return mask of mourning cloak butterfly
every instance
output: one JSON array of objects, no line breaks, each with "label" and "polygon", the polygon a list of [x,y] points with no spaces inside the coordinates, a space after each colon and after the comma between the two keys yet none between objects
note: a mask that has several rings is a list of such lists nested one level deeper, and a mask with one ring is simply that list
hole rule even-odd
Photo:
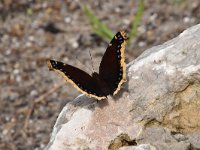
[{"label": "mourning cloak butterfly", "polygon": [[94,72],[91,76],[85,72],[77,68],[59,61],[51,60],[48,61],[48,65],[49,69],[57,72],[61,75],[76,88],[81,92],[87,95],[87,96],[95,98],[99,100],[104,99],[109,95],[113,95],[117,94],[120,89],[121,85],[126,81],[126,68],[124,52],[127,38],[125,32],[123,31],[119,31],[114,37],[107,48],[100,64],[99,71],[99,73]]}]

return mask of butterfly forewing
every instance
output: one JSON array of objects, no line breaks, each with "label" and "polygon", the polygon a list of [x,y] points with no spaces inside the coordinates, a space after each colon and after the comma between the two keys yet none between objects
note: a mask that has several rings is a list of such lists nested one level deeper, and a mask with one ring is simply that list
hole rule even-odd
[{"label": "butterfly forewing", "polygon": [[121,31],[120,33],[119,31],[111,41],[104,55],[100,64],[99,70],[99,74],[106,82],[111,89],[112,93],[109,93],[114,95],[119,91],[121,84],[125,81],[126,75],[126,69],[124,57],[124,52],[127,36],[126,38],[125,32]]},{"label": "butterfly forewing", "polygon": [[60,74],[69,82],[80,91],[85,94],[91,97],[98,98],[96,99],[101,99],[105,98],[101,91],[95,83],[95,81],[90,75],[83,71],[77,68],[67,64],[65,64],[61,62],[53,60],[49,60],[48,63],[49,68],[50,70],[52,69]]}]

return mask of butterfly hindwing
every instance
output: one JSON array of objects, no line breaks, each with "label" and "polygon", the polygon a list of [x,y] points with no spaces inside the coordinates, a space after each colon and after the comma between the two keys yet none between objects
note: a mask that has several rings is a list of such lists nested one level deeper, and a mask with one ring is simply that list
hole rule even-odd
[{"label": "butterfly hindwing", "polygon": [[124,53],[126,42],[127,38],[124,31],[119,31],[111,41],[104,55],[100,64],[99,71],[99,75],[104,79],[111,89],[112,93],[111,94],[115,95],[120,89],[122,83],[125,82],[126,78],[126,69]]},{"label": "butterfly hindwing", "polygon": [[106,98],[105,97],[98,87],[94,80],[90,75],[83,71],[77,68],[67,64],[65,64],[61,62],[53,60],[49,60],[48,63],[49,69],[57,72],[61,75],[76,88],[83,93],[89,96],[89,97],[93,97],[99,100],[102,99]]}]

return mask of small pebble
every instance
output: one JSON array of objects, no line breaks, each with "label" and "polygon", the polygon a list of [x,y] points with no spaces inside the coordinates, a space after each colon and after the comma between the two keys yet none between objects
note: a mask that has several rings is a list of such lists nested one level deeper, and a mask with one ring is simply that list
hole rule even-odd
[{"label": "small pebble", "polygon": [[138,44],[139,47],[143,47],[147,45],[146,42],[142,41],[141,40]]},{"label": "small pebble", "polygon": [[64,19],[65,23],[69,23],[73,20],[69,17],[65,17]]},{"label": "small pebble", "polygon": [[184,17],[183,19],[184,23],[189,23],[190,22],[190,18],[188,17]]},{"label": "small pebble", "polygon": [[20,69],[14,69],[13,74],[17,75],[17,73],[18,75],[20,71],[18,70]]},{"label": "small pebble", "polygon": [[11,53],[11,49],[7,49],[5,53],[5,55],[10,55]]},{"label": "small pebble", "polygon": [[32,90],[30,93],[31,96],[37,96],[38,94],[37,90]]},{"label": "small pebble", "polygon": [[116,7],[115,10],[116,13],[120,13],[121,11],[122,10],[118,7]]},{"label": "small pebble", "polygon": [[33,36],[29,36],[28,39],[30,41],[35,41],[35,37]]},{"label": "small pebble", "polygon": [[16,79],[17,82],[21,82],[22,80],[21,76],[17,76]]}]

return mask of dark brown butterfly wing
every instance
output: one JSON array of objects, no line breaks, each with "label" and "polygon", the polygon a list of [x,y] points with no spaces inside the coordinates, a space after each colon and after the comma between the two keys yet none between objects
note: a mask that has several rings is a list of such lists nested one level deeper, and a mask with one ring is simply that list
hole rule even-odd
[{"label": "dark brown butterfly wing", "polygon": [[100,64],[99,73],[99,74],[109,86],[111,89],[112,93],[109,93],[115,95],[120,89],[122,83],[126,81],[126,69],[124,53],[127,38],[124,31],[119,31],[111,41],[104,55]]},{"label": "dark brown butterfly wing", "polygon": [[95,82],[95,81],[90,75],[83,71],[77,68],[67,64],[65,64],[61,62],[53,60],[49,60],[48,62],[48,66],[50,70],[53,70],[57,72],[61,75],[76,88],[83,93],[90,97],[93,97],[99,100],[104,99],[105,97],[100,90]]}]

